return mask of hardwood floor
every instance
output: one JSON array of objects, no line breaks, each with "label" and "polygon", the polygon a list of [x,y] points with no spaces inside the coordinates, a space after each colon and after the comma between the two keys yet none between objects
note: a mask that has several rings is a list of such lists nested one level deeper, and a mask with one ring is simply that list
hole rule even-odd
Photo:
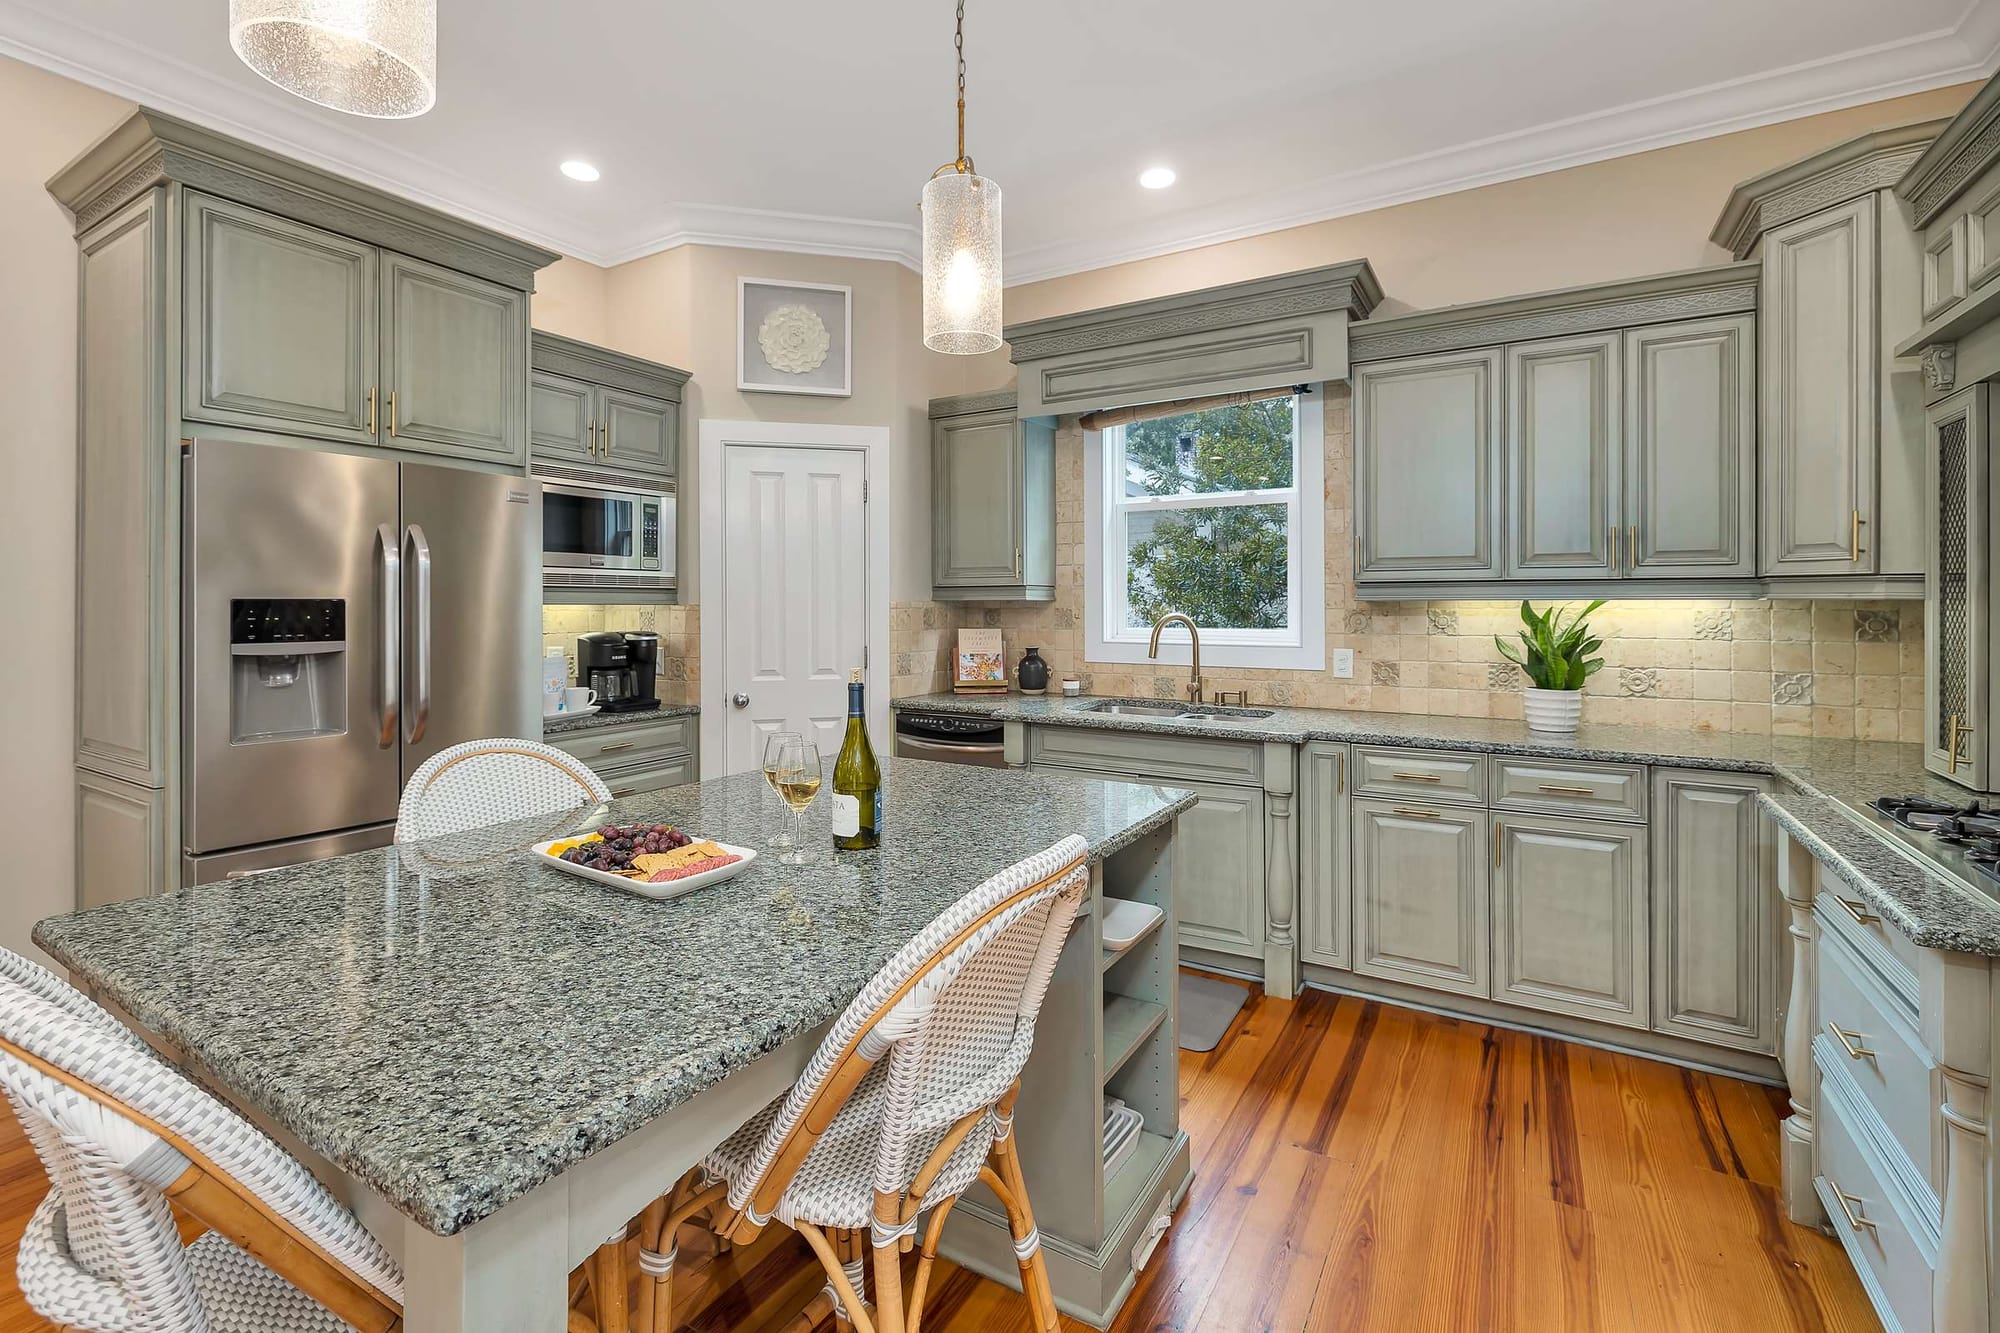
[{"label": "hardwood floor", "polygon": [[[1316,992],[1293,1002],[1253,999],[1214,1053],[1182,1055],[1182,1119],[1194,1140],[1196,1181],[1116,1326],[1126,1330],[1532,1331],[1559,1330],[1864,1330],[1878,1327],[1853,1271],[1833,1240],[1789,1224],[1780,1206],[1776,1124],[1784,1103],[1776,1090],[1557,1041]],[[676,1302],[690,1331],[779,1330],[822,1284],[804,1245],[775,1226],[756,1243],[717,1258],[703,1235],[685,1231]],[[46,1181],[11,1116],[0,1131],[0,1333],[48,1328],[26,1309],[12,1282],[14,1244]],[[1028,1330],[1025,1304],[1012,1291],[941,1264],[924,1328],[939,1333]]]}]

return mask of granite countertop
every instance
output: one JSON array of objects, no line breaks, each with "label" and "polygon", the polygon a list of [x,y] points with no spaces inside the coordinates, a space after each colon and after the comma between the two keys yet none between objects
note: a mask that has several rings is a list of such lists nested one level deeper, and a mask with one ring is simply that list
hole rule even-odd
[{"label": "granite countertop", "polygon": [[981,716],[1030,724],[1296,743],[1331,741],[1753,773],[1777,777],[1784,790],[1761,799],[1761,805],[1884,916],[1919,945],[2000,957],[2000,902],[1929,866],[1915,849],[1879,836],[1841,801],[1861,804],[1885,793],[1919,793],[1962,805],[1974,794],[1927,772],[1920,745],[1806,738],[1590,723],[1571,734],[1532,733],[1521,721],[1276,707],[1266,719],[1216,716],[1203,722],[1105,715],[1088,707],[1105,700],[1056,696],[963,696],[944,694],[895,699],[892,708]]},{"label": "granite countertop", "polygon": [[[144,1025],[191,1055],[210,1076],[433,1232],[450,1235],[842,1010],[879,967],[949,904],[985,878],[1075,832],[1102,858],[1172,819],[1195,799],[1174,789],[905,760],[884,759],[885,844],[797,869],[765,857],[735,880],[661,903],[584,882],[530,859],[528,844],[569,831],[577,812],[357,854],[41,921],[34,941]],[[610,807],[616,822],[667,822],[738,845],[764,847],[776,817],[754,772],[632,797]]]},{"label": "granite countertop", "polygon": [[543,738],[663,721],[675,718],[699,715],[700,707],[694,704],[663,704],[656,709],[625,712],[601,711],[589,716],[543,715],[542,730]]}]

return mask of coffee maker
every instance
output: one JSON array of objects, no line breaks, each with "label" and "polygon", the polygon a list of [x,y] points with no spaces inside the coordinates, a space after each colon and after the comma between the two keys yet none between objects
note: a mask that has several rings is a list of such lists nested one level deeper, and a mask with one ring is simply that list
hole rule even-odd
[{"label": "coffee maker", "polygon": [[627,633],[604,631],[581,635],[577,642],[577,684],[595,692],[599,706],[606,712],[637,711],[657,708],[656,677],[658,658],[658,635],[645,632]]}]

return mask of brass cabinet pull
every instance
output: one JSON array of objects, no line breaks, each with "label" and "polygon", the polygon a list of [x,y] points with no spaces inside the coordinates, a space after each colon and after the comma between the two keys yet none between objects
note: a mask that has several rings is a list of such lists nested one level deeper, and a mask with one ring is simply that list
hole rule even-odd
[{"label": "brass cabinet pull", "polygon": [[1973,729],[1964,725],[1960,714],[1954,713],[1949,716],[1947,741],[1948,759],[1948,773],[1955,773],[1961,761],[1961,742],[1973,734]]},{"label": "brass cabinet pull", "polygon": [[1503,824],[1495,823],[1493,830],[1493,842],[1494,846],[1493,859],[1493,865],[1496,870],[1502,868],[1505,829]]},{"label": "brass cabinet pull", "polygon": [[1403,807],[1394,807],[1393,812],[1398,814],[1432,820],[1441,818],[1439,813],[1427,810]]},{"label": "brass cabinet pull", "polygon": [[1847,1194],[1828,1176],[1828,1183],[1843,1214],[1851,1227],[1857,1231],[1864,1230],[1876,1230],[1876,1223],[1855,1211],[1854,1206],[1866,1202],[1860,1197]]},{"label": "brass cabinet pull", "polygon": [[1344,794],[1345,778],[1345,750],[1336,751],[1336,795]]},{"label": "brass cabinet pull", "polygon": [[1440,783],[1444,780],[1442,776],[1429,774],[1402,772],[1393,772],[1392,777],[1397,780],[1427,783]]},{"label": "brass cabinet pull", "polygon": [[1825,1025],[1826,1029],[1842,1047],[1851,1059],[1875,1058],[1876,1053],[1865,1046],[1865,1034],[1844,1030],[1830,1020]]},{"label": "brass cabinet pull", "polygon": [[1859,509],[1851,511],[1851,561],[1859,562],[1862,554],[1861,539],[1861,529],[1867,522],[1862,518]]},{"label": "brass cabinet pull", "polygon": [[377,387],[372,385],[367,389],[366,404],[366,433],[372,436],[377,434],[378,430],[377,419]]},{"label": "brass cabinet pull", "polygon": [[387,412],[387,426],[389,435],[393,438],[397,437],[398,424],[397,391],[392,389],[388,399]]},{"label": "brass cabinet pull", "polygon": [[638,745],[634,740],[606,744],[600,747],[600,753],[611,753],[630,749]]},{"label": "brass cabinet pull", "polygon": [[1538,790],[1544,793],[1589,797],[1598,795],[1594,788],[1580,786],[1548,783],[1538,784]]},{"label": "brass cabinet pull", "polygon": [[1883,920],[1870,911],[1865,903],[1857,903],[1852,899],[1845,899],[1836,893],[1833,903],[1840,903],[1860,925],[1873,925]]},{"label": "brass cabinet pull", "polygon": [[1023,578],[1024,558],[1023,549],[1017,547],[1014,554],[1014,575],[1018,579]]},{"label": "brass cabinet pull", "polygon": [[1613,574],[1622,572],[1619,542],[1620,534],[1618,526],[1614,523],[1609,523],[1610,569]]},{"label": "brass cabinet pull", "polygon": [[1628,526],[1628,536],[1626,552],[1627,565],[1629,570],[1636,570],[1639,556],[1639,546],[1637,534],[1637,524]]},{"label": "brass cabinet pull", "polygon": [[630,796],[636,793],[637,788],[631,787],[624,788],[614,788],[609,791],[612,798],[618,799]]},{"label": "brass cabinet pull", "polygon": [[597,456],[596,425],[594,418],[586,422],[587,452],[593,457]]}]

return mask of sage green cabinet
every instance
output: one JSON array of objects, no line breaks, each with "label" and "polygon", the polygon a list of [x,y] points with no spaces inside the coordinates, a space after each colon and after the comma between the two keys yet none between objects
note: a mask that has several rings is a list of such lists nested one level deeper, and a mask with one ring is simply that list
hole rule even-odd
[{"label": "sage green cabinet", "polygon": [[530,442],[535,462],[573,464],[660,479],[675,478],[679,469],[681,391],[690,376],[687,372],[536,330],[531,337]]},{"label": "sage green cabinet", "polygon": [[1502,365],[1499,348],[1392,360],[1356,367],[1353,376],[1356,581],[1495,580],[1502,575],[1501,516]]},{"label": "sage green cabinet", "polygon": [[1177,854],[1183,861],[1176,878],[1177,924],[1181,943],[1262,961],[1264,954],[1263,918],[1266,865],[1265,793],[1259,788],[1215,786],[1179,781],[1174,783],[1198,796],[1198,805],[1180,816]]},{"label": "sage green cabinet", "polygon": [[1751,315],[1684,321],[1626,330],[1623,335],[1625,426],[1623,575],[1630,578],[1750,577],[1756,575],[1756,320]]},{"label": "sage green cabinet", "polygon": [[587,383],[538,370],[532,372],[530,390],[530,449],[536,461],[563,461],[589,464],[596,460],[595,388]]},{"label": "sage green cabinet", "polygon": [[1508,507],[1506,576],[1510,578],[1553,577],[1607,577],[1619,572],[1614,545],[1622,458],[1621,367],[1620,336],[1615,332],[1516,344],[1506,349]]},{"label": "sage green cabinet", "polygon": [[1576,818],[1508,814],[1495,816],[1492,887],[1494,998],[1514,1004],[1641,1029],[1647,1025],[1648,988],[1647,839],[1644,826]]},{"label": "sage green cabinet", "polygon": [[1301,962],[1346,969],[1352,965],[1350,914],[1351,859],[1346,745],[1315,740],[1304,745],[1299,756],[1299,906]]},{"label": "sage green cabinet", "polygon": [[527,293],[392,252],[383,252],[382,280],[384,428],[391,442],[403,449],[514,464],[525,464],[527,453],[526,401],[529,313]]},{"label": "sage green cabinet", "polygon": [[75,772],[76,910],[164,893],[178,887],[178,825],[168,816],[172,793],[166,789],[129,783],[80,768]]},{"label": "sage green cabinet", "polygon": [[1653,1031],[1764,1053],[1775,1051],[1777,992],[1775,845],[1757,808],[1757,797],[1771,785],[1754,775],[1655,769],[1651,805],[1656,832],[1652,852]]},{"label": "sage green cabinet", "polygon": [[183,411],[188,418],[359,444],[376,444],[374,399],[379,379],[379,249],[234,203],[191,193],[185,216]]},{"label": "sage green cabinet", "polygon": [[933,586],[938,600],[1049,601],[1054,599],[1055,565],[1054,520],[1054,428],[1047,420],[1022,420],[1014,410],[1012,392],[932,400]]},{"label": "sage green cabinet", "polygon": [[1431,989],[1481,997],[1489,996],[1489,886],[1487,863],[1491,818],[1486,810],[1370,799],[1352,800],[1354,901],[1353,942],[1355,971]]}]

